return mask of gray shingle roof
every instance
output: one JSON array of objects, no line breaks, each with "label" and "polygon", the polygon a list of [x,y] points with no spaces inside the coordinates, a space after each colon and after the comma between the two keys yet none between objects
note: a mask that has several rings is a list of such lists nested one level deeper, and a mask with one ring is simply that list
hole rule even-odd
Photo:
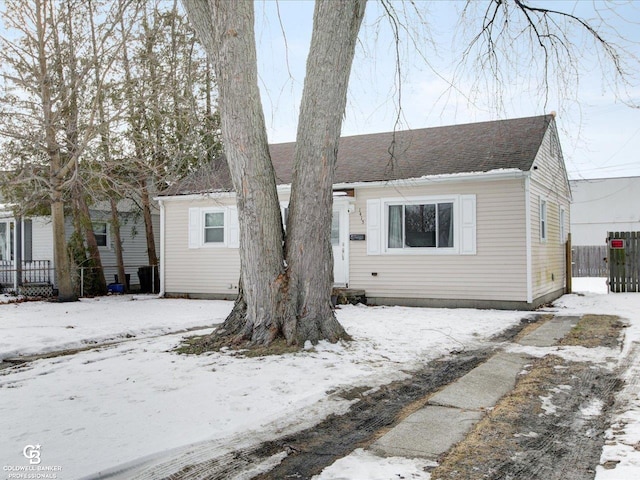
[{"label": "gray shingle roof", "polygon": [[[335,183],[371,182],[415,178],[437,175],[482,172],[504,169],[530,170],[549,124],[553,121],[553,115],[540,116],[393,132],[342,137],[339,144]],[[231,189],[229,174],[225,161],[219,161],[214,165],[206,166],[165,191],[162,195],[178,195]],[[278,184],[291,184],[291,167],[293,162],[295,142],[269,145]]]}]

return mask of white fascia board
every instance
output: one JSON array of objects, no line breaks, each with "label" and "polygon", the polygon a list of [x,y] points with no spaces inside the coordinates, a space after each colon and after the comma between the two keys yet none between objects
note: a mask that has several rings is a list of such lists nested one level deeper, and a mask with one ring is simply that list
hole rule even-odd
[{"label": "white fascia board", "polygon": [[[489,181],[509,179],[518,179],[526,177],[530,173],[517,169],[499,169],[486,172],[473,172],[454,174],[433,175],[414,178],[384,181],[364,182],[338,183],[333,185],[333,189],[364,188],[376,188],[386,186],[422,186],[437,183],[469,182],[476,181]],[[179,201],[196,200],[210,198],[231,198],[235,196],[235,192],[213,192],[209,193],[154,197],[154,200],[173,201]],[[287,193],[291,191],[291,184],[283,184],[277,186],[277,191],[283,193]]]},{"label": "white fascia board", "polygon": [[368,182],[340,183],[332,185],[335,188],[377,188],[386,186],[401,187],[430,185],[436,183],[450,183],[461,182],[488,181],[523,178],[529,173],[516,169],[506,169],[487,172],[476,172],[456,174],[437,175],[414,178],[384,181]]},{"label": "white fascia board", "polygon": [[525,177],[525,233],[526,237],[525,241],[526,255],[526,287],[527,303],[531,304],[533,301],[533,277],[532,254],[532,227],[531,223],[532,219],[531,212],[531,177],[528,173]]},{"label": "white fascia board", "polygon": [[235,197],[235,192],[228,192],[216,192],[204,193],[181,195],[163,196],[153,197],[154,200],[159,201],[165,202],[182,201],[187,201],[208,199],[231,198]]}]

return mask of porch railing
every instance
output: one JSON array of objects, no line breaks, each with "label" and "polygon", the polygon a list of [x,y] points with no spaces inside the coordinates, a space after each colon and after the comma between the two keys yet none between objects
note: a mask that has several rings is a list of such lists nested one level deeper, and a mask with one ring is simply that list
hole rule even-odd
[{"label": "porch railing", "polygon": [[51,261],[47,260],[35,260],[31,261],[22,261],[20,271],[16,267],[15,262],[11,261],[0,261],[0,283],[4,289],[13,287],[17,274],[18,276],[18,285],[21,286],[31,284],[44,284],[49,285],[53,284]]}]

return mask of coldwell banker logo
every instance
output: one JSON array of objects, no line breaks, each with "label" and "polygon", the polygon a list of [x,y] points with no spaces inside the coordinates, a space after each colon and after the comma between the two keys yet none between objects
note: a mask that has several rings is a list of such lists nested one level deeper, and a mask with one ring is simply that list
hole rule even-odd
[{"label": "coldwell banker logo", "polygon": [[41,465],[41,444],[34,445],[26,445],[22,451],[23,456],[28,460],[28,465],[5,465],[2,471],[7,475],[6,480],[29,479],[59,479],[58,475],[62,470],[62,466]]},{"label": "coldwell banker logo", "polygon": [[25,458],[29,459],[29,463],[32,465],[37,465],[41,463],[40,451],[41,447],[40,445],[26,445],[23,450],[23,454]]}]

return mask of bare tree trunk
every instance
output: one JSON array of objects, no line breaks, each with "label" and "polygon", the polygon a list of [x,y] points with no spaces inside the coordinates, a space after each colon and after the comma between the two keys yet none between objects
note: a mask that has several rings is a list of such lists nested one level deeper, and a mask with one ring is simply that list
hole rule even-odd
[{"label": "bare tree trunk", "polygon": [[[110,166],[112,162],[109,137],[109,127],[106,121],[106,117],[104,105],[104,93],[101,87],[101,70],[98,52],[93,11],[91,0],[89,0],[89,7],[91,14],[89,18],[90,23],[91,39],[95,85],[98,92],[97,102],[101,147],[105,162]],[[117,203],[112,196],[109,197],[111,212],[114,246],[118,272],[118,279],[126,291],[128,287],[126,280],[122,251],[122,244],[120,234],[120,226],[117,208]],[[104,272],[99,255],[99,252],[92,229],[91,234],[92,238],[91,242],[88,234],[87,239],[90,252],[94,243],[101,272],[101,276],[103,283],[99,287],[106,292],[107,288]]]},{"label": "bare tree trunk", "polygon": [[[77,297],[73,287],[70,265],[65,234],[64,204],[59,185],[59,181],[53,174],[52,183],[52,194],[51,213],[53,234],[54,252],[54,261],[56,278],[58,290],[58,300],[61,302],[77,301]],[[52,172],[56,168],[56,164],[52,158],[51,167]]]},{"label": "bare tree trunk", "polygon": [[[158,259],[154,236],[150,200],[147,184],[147,179],[148,173],[143,166],[144,160],[144,148],[143,146],[141,121],[136,114],[135,107],[135,98],[133,87],[130,62],[126,42],[124,42],[122,50],[123,56],[122,60],[123,64],[126,87],[124,90],[127,98],[129,114],[129,120],[132,131],[132,139],[137,160],[138,167],[142,172],[138,182],[140,198],[142,206],[142,210],[145,227],[145,233],[147,246],[148,262],[155,269],[158,264]],[[123,20],[121,22],[123,33],[125,29]],[[147,40],[146,48],[150,49],[149,40]],[[145,22],[144,27],[147,33],[148,27]]]},{"label": "bare tree trunk", "polygon": [[219,103],[225,149],[236,193],[240,224],[241,292],[233,311],[223,326],[225,332],[237,332],[240,318],[244,315],[244,329],[239,337],[255,344],[267,344],[282,335],[289,344],[303,345],[307,339],[315,343],[322,339],[335,341],[348,336],[333,315],[330,298],[333,279],[333,267],[330,237],[333,175],[350,71],[358,32],[365,11],[365,0],[317,1],[314,16],[314,30],[307,68],[299,126],[285,258],[282,247],[283,232],[273,167],[270,159],[257,81],[257,67],[253,26],[253,2],[184,1],[190,19],[212,59],[219,89]]},{"label": "bare tree trunk", "polygon": [[332,215],[334,174],[342,122],[346,105],[346,95],[358,32],[364,15],[366,0],[335,1],[316,0],[313,31],[308,59],[296,140],[296,147],[287,227],[286,258],[289,269],[289,290],[296,307],[298,320],[296,336],[298,344],[310,339],[314,344],[322,339],[337,340],[346,334],[336,319],[330,301],[333,282],[333,259],[330,235]]},{"label": "bare tree trunk", "polygon": [[43,111],[45,143],[50,163],[51,213],[54,249],[54,258],[56,281],[58,288],[58,301],[65,302],[77,300],[72,284],[69,258],[66,246],[64,208],[64,203],[62,191],[62,159],[54,125],[53,105],[50,78],[45,47],[47,34],[46,29],[47,23],[46,2],[36,1],[35,14],[35,22],[37,31],[38,61],[38,78]]},{"label": "bare tree trunk", "polygon": [[147,243],[148,260],[150,265],[154,266],[158,265],[158,259],[156,251],[153,229],[152,217],[149,193],[146,184],[141,187],[141,198]]},{"label": "bare tree trunk", "polygon": [[[295,317],[286,300],[286,281],[283,250],[283,230],[274,172],[269,153],[264,120],[257,80],[257,63],[255,46],[253,1],[226,2],[186,0],[184,4],[190,19],[211,57],[219,88],[219,101],[224,145],[237,198],[240,232],[240,254],[243,297],[235,305],[243,308],[246,304],[246,313],[236,308],[227,321],[231,324],[235,316],[244,316],[244,329],[240,334],[240,339],[247,339],[256,344],[268,344],[282,334],[283,329],[295,329]],[[288,318],[288,328],[283,325]]]},{"label": "bare tree trunk", "polygon": [[107,287],[99,249],[95,235],[89,208],[80,185],[76,183],[74,190],[75,203],[77,208],[77,213],[86,243],[90,261],[90,266],[92,269],[91,276],[94,280],[92,283],[92,294],[103,295],[107,293]]}]

